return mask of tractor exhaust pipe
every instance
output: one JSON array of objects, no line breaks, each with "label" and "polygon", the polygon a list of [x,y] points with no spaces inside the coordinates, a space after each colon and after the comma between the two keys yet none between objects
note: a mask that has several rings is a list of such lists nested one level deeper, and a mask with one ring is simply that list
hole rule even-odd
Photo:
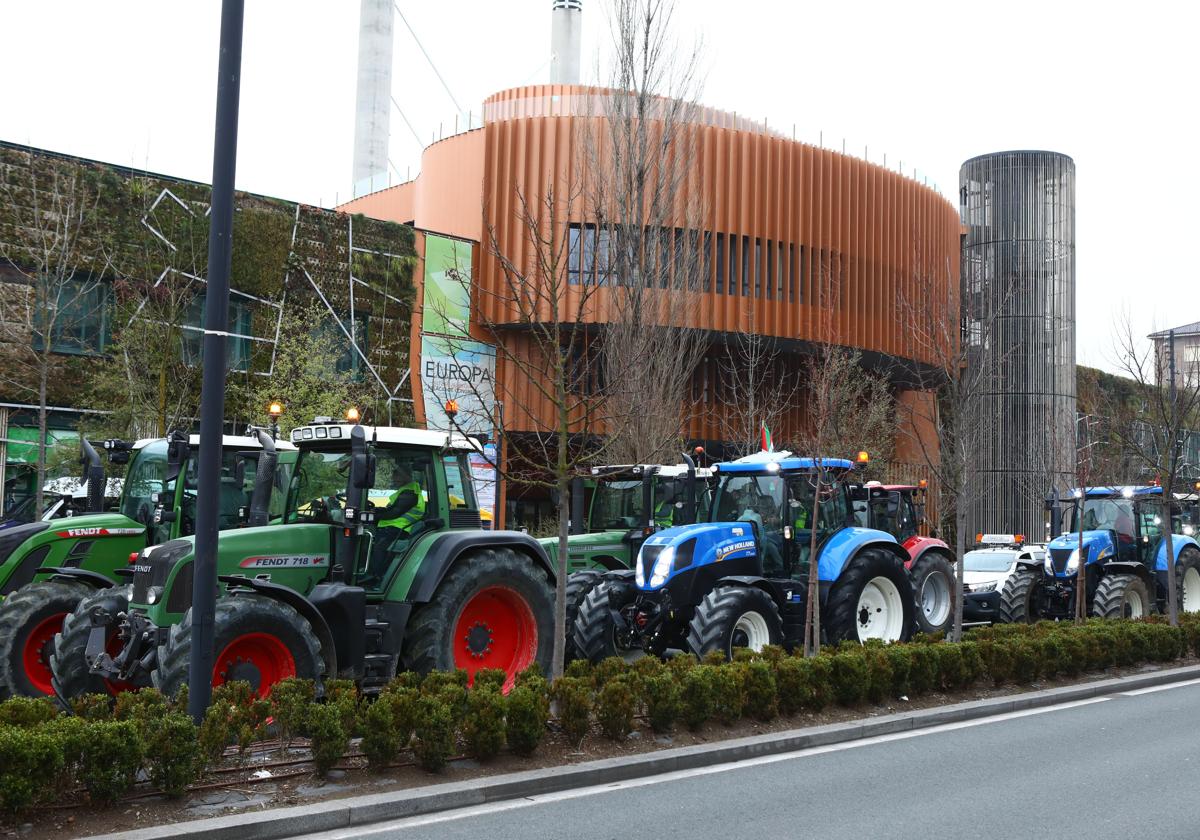
[{"label": "tractor exhaust pipe", "polygon": [[274,485],[278,456],[273,439],[269,433],[260,429],[256,429],[256,435],[263,450],[258,453],[254,487],[252,493],[247,524],[250,528],[269,525],[269,507]]},{"label": "tractor exhaust pipe", "polygon": [[1062,533],[1062,523],[1063,513],[1056,486],[1045,499],[1045,509],[1050,513],[1050,532],[1049,537],[1052,539]]},{"label": "tractor exhaust pipe", "polygon": [[80,463],[84,466],[83,479],[86,489],[86,513],[99,513],[103,511],[106,482],[105,471],[97,452],[87,439],[81,436],[81,458]]},{"label": "tractor exhaust pipe", "polygon": [[684,513],[685,517],[685,522],[692,523],[696,522],[697,518],[696,465],[693,459],[686,453],[682,453],[682,458],[687,467],[686,482],[685,507]]}]

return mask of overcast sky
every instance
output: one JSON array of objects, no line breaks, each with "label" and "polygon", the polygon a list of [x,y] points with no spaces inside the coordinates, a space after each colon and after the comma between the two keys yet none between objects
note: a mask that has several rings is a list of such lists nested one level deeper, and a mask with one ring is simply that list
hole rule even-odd
[{"label": "overcast sky", "polygon": [[[683,43],[704,39],[705,104],[764,120],[799,139],[845,150],[928,180],[956,205],[959,164],[977,154],[1016,148],[1048,149],[1072,155],[1077,167],[1078,362],[1113,370],[1113,318],[1128,310],[1138,334],[1200,320],[1200,276],[1190,254],[1200,180],[1196,159],[1197,5],[1183,3],[965,2],[726,2],[679,0],[678,35]],[[4,3],[0,15],[5,44],[0,51],[0,138],[181,177],[210,181],[220,3],[173,0],[39,0]],[[358,0],[247,0],[237,186],[241,189],[329,206],[350,196]],[[483,97],[499,89],[548,80],[550,0],[398,0],[401,10],[462,108],[478,112]],[[456,109],[398,15],[395,25],[394,95],[423,142],[454,124]],[[419,170],[421,146],[393,109],[391,159],[400,177]],[[603,0],[584,0],[584,66],[593,66],[608,32]]]}]

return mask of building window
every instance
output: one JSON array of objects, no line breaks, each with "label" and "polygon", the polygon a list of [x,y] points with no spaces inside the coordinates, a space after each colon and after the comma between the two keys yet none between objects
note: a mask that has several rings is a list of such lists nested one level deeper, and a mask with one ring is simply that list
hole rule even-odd
[{"label": "building window", "polygon": [[766,297],[771,300],[774,296],[774,288],[775,268],[773,256],[774,250],[774,243],[768,239],[765,253],[760,249],[757,250],[760,257],[765,257],[766,261]]},{"label": "building window", "polygon": [[703,255],[701,268],[702,284],[702,288],[705,293],[710,292],[712,287],[712,234],[704,230],[702,242],[702,253]]},{"label": "building window", "polygon": [[725,246],[725,234],[718,232],[716,236],[716,292],[719,294],[725,294],[726,265]]},{"label": "building window", "polygon": [[45,348],[47,335],[51,352],[78,355],[100,355],[108,344],[110,335],[111,299],[111,285],[91,275],[74,276],[61,283],[48,284],[55,287],[40,290],[48,297],[46,301],[39,301],[39,307],[33,318],[32,343],[34,349],[40,351]]},{"label": "building window", "polygon": [[750,250],[750,238],[742,235],[740,248],[741,252],[741,295],[748,298],[750,294],[750,261],[751,257]]},{"label": "building window", "polygon": [[569,242],[568,267],[568,277],[570,285],[580,285],[580,275],[582,238],[580,226],[572,224],[568,228]]},{"label": "building window", "polygon": [[[248,303],[231,295],[228,312],[228,331],[226,369],[230,371],[247,371],[250,364],[250,346],[252,338],[252,313]],[[198,365],[202,362],[203,332],[205,324],[206,293],[200,293],[193,298],[184,315],[184,322],[181,326],[181,354],[184,362],[190,365]]]},{"label": "building window", "polygon": [[754,267],[753,271],[754,281],[754,294],[755,298],[762,298],[762,292],[763,257],[762,240],[759,238],[755,238],[754,259]]}]

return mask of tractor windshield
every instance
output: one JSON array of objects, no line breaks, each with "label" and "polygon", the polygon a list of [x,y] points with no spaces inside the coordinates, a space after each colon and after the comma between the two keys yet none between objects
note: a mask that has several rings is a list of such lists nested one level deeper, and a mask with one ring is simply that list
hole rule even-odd
[{"label": "tractor windshield", "polygon": [[781,530],[784,520],[785,481],[780,475],[734,475],[723,478],[715,496],[713,521],[747,521],[756,522],[763,533]]},{"label": "tractor windshield", "polygon": [[643,513],[642,506],[642,483],[639,479],[625,481],[600,481],[592,498],[590,530],[603,530],[612,528],[625,529],[637,527],[641,524]]},{"label": "tractor windshield", "polygon": [[120,512],[125,516],[146,526],[151,526],[155,507],[154,494],[163,491],[167,465],[167,455],[168,445],[166,440],[155,440],[134,453],[128,468],[120,502]]},{"label": "tractor windshield", "polygon": [[1132,500],[1121,498],[1089,498],[1083,501],[1082,520],[1075,518],[1079,510],[1078,504],[1072,508],[1068,531],[1077,532],[1081,529],[1085,531],[1096,530],[1110,530],[1116,532],[1120,542],[1133,543],[1136,537],[1136,528],[1134,514],[1134,504]]}]

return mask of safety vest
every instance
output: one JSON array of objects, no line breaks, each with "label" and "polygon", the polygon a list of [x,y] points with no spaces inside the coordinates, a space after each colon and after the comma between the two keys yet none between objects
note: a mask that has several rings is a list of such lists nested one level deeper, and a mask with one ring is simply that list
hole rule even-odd
[{"label": "safety vest", "polygon": [[401,486],[388,499],[387,506],[392,506],[403,492],[412,492],[416,499],[415,505],[407,511],[396,518],[378,522],[376,527],[393,527],[407,530],[413,525],[424,518],[425,503],[419,484],[414,480],[408,484]]},{"label": "safety vest", "polygon": [[795,520],[795,528],[799,530],[807,530],[809,526],[809,521],[810,511],[805,507],[800,507]]},{"label": "safety vest", "polygon": [[673,522],[674,504],[666,501],[661,501],[656,507],[654,515],[654,521],[656,526],[662,528],[666,528],[671,526]]}]

